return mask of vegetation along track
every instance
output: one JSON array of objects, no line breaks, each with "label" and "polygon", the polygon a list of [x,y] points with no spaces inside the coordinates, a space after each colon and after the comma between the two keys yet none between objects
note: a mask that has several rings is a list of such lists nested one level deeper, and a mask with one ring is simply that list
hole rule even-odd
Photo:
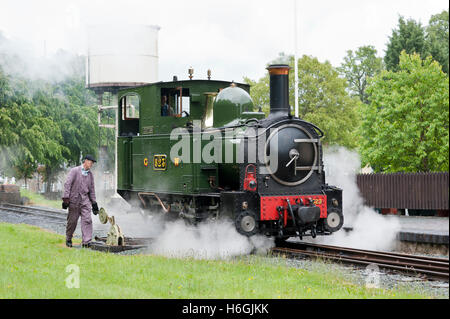
[{"label": "vegetation along track", "polygon": [[381,269],[392,272],[397,272],[420,277],[425,279],[449,281],[449,259],[404,254],[398,253],[374,251],[325,245],[307,243],[285,242],[272,249],[272,253],[284,255],[294,258],[299,257],[316,257],[346,263],[362,266],[367,266],[371,264],[375,264]]},{"label": "vegetation along track", "polygon": [[4,203],[0,205],[0,211],[5,211],[14,213],[19,214],[26,214],[31,215],[45,219],[50,219],[54,222],[59,223],[65,223],[67,218],[67,212],[61,211],[59,212],[55,210],[35,207],[16,205]]}]

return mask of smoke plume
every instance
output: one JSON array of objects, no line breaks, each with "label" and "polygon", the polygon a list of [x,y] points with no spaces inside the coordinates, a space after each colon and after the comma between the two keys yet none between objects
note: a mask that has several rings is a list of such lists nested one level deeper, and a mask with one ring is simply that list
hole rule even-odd
[{"label": "smoke plume", "polygon": [[[273,247],[273,239],[260,235],[249,238],[238,233],[233,223],[228,220],[214,220],[201,222],[196,225],[188,223],[183,220],[165,221],[161,213],[152,215],[145,215],[137,206],[137,202],[132,207],[125,203],[119,205],[115,203],[114,207],[110,207],[106,210],[110,216],[114,215],[116,222],[121,228],[126,237],[142,237],[154,239],[148,249],[148,253],[177,258],[212,259],[226,259],[241,255],[245,255],[252,252],[263,253]],[[94,228],[107,230],[110,225],[101,225],[97,218],[94,222]]]},{"label": "smoke plume", "polygon": [[333,245],[339,245],[356,248],[380,250],[389,250],[393,248],[397,234],[400,229],[400,225],[397,219],[390,218],[388,219],[379,214],[372,208],[364,205],[364,201],[360,194],[356,181],[356,176],[361,166],[359,155],[342,147],[333,147],[324,150],[324,161],[327,184],[338,186],[343,189],[343,198],[344,226],[349,226],[353,227],[353,231],[346,233],[343,229],[330,236],[324,236],[316,239],[317,242]]},{"label": "smoke plume", "polygon": [[28,43],[15,39],[9,39],[3,36],[0,29],[0,64],[6,74],[15,77],[23,78],[31,80],[43,80],[53,83],[61,81],[73,76],[84,73],[84,59],[78,55],[67,51],[59,50],[55,53],[44,56],[38,54],[33,46]]},{"label": "smoke plume", "polygon": [[249,238],[238,233],[233,223],[225,220],[201,223],[195,227],[186,225],[183,221],[178,221],[169,223],[150,248],[150,251],[155,254],[159,254],[171,257],[189,257],[197,259],[226,259],[240,255],[248,254],[255,250],[258,251],[267,251],[273,244],[272,240],[261,235]]}]

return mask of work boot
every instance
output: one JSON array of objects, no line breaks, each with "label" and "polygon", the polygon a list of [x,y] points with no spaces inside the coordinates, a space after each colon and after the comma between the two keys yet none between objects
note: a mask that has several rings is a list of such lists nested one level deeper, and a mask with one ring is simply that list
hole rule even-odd
[{"label": "work boot", "polygon": [[83,243],[82,246],[84,248],[88,248],[92,245],[91,244],[90,242],[86,243]]},{"label": "work boot", "polygon": [[72,247],[72,241],[70,240],[66,240],[66,246],[68,247]]}]

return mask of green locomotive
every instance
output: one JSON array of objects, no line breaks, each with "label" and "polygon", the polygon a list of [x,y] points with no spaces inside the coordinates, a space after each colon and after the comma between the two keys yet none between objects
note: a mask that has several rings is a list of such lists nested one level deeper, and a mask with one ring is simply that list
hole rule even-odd
[{"label": "green locomotive", "polygon": [[271,80],[271,112],[267,119],[261,111],[255,112],[248,85],[240,83],[210,80],[190,80],[154,83],[121,90],[118,97],[119,130],[117,147],[118,157],[118,173],[117,192],[127,201],[149,211],[187,219],[196,222],[211,218],[225,217],[232,219],[240,233],[249,236],[259,233],[284,238],[295,236],[326,234],[339,230],[343,225],[342,202],[342,190],[326,184],[322,161],[321,130],[312,124],[291,116],[288,101],[288,77],[289,67],[285,65],[273,65],[268,68]]}]

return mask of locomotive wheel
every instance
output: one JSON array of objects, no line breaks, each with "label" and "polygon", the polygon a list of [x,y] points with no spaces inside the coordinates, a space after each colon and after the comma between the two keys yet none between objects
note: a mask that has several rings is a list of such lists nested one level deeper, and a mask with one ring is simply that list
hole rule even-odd
[{"label": "locomotive wheel", "polygon": [[326,220],[324,221],[324,225],[326,230],[332,232],[338,231],[342,226],[344,222],[344,219],[342,214],[339,210],[333,209],[332,209],[328,212]]},{"label": "locomotive wheel", "polygon": [[241,234],[249,237],[256,234],[258,231],[258,224],[256,220],[256,216],[253,212],[249,211],[241,211],[237,216],[235,222],[236,227],[237,231]]}]

